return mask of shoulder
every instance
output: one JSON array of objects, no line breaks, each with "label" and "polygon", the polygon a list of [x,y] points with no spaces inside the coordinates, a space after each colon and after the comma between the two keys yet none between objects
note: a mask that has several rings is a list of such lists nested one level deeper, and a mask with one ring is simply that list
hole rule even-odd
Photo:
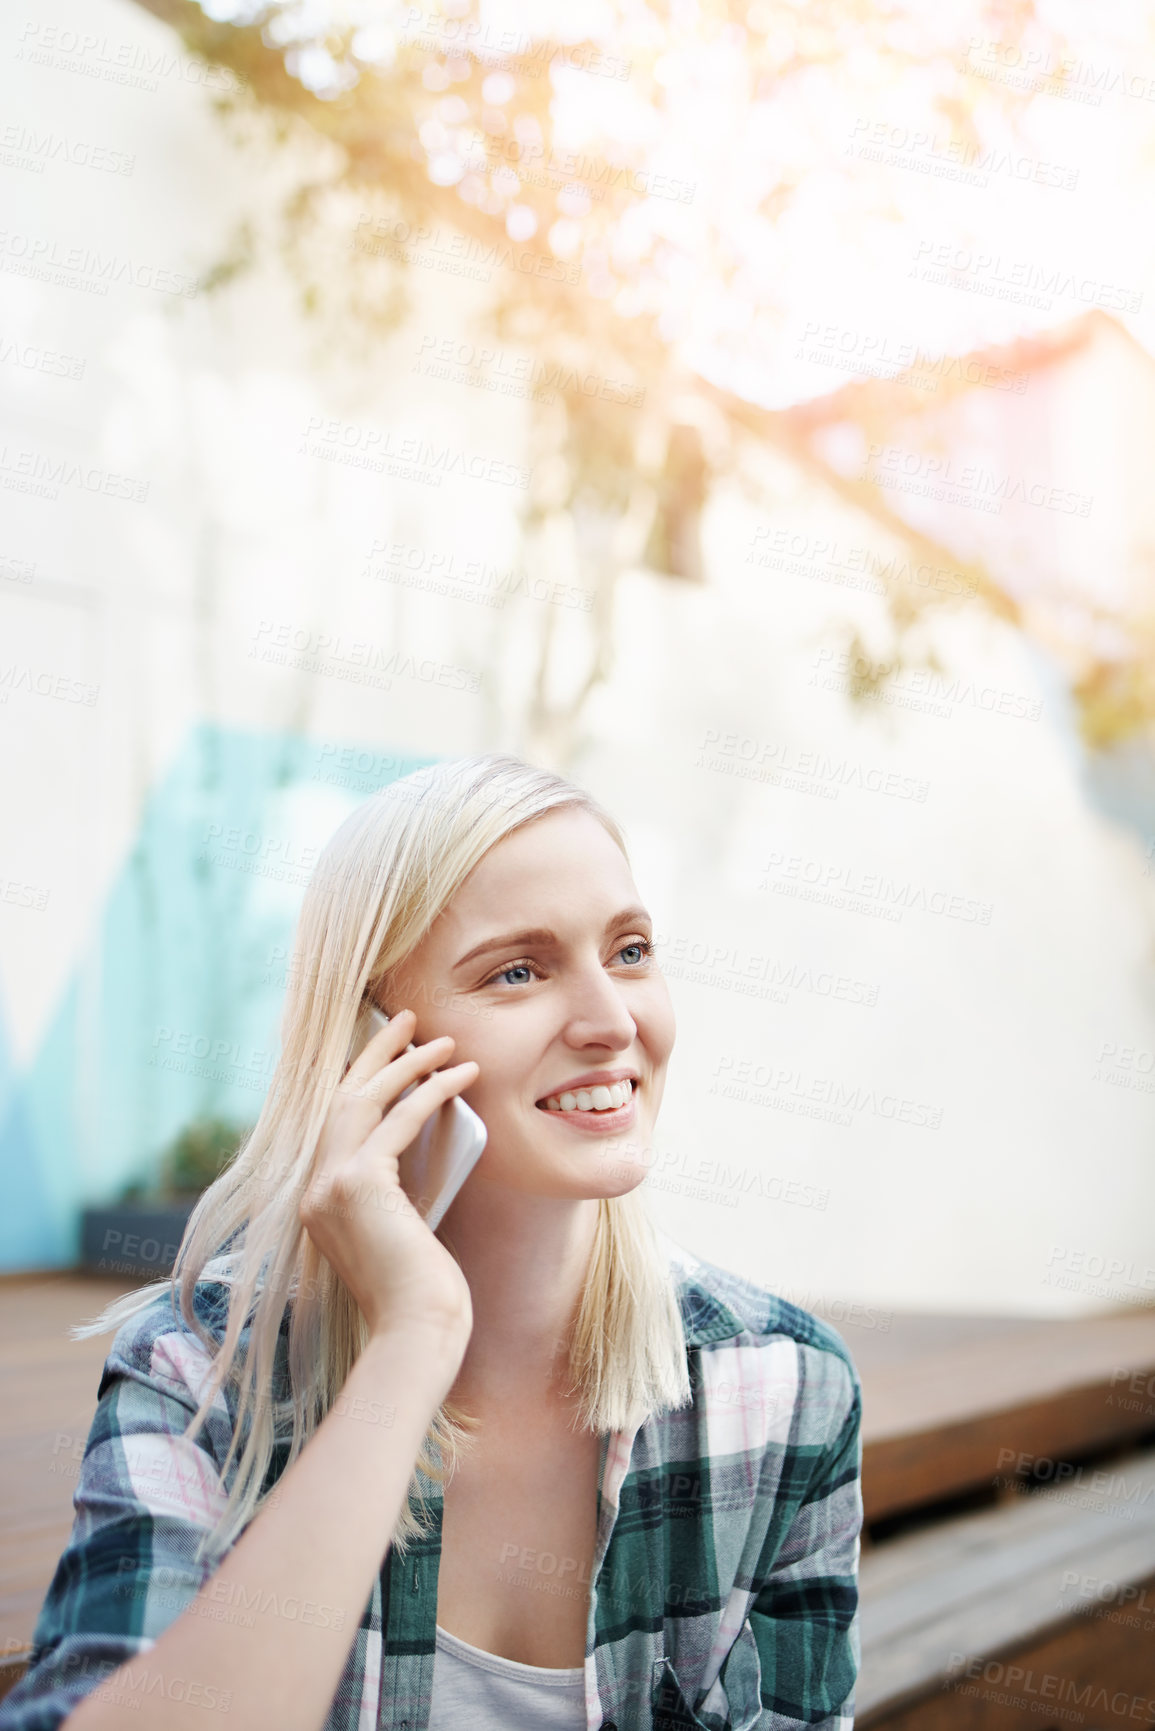
[{"label": "shoulder", "polygon": [[837,1331],[816,1316],[778,1296],[766,1285],[698,1256],[659,1233],[674,1279],[688,1347],[700,1351],[705,1394],[717,1409],[759,1401],[771,1422],[769,1429],[800,1444],[829,1441],[846,1428],[857,1431],[861,1408],[861,1386],[848,1346]]},{"label": "shoulder", "polygon": [[[97,1399],[114,1389],[118,1407],[132,1413],[148,1398],[179,1402],[194,1413],[217,1381],[214,1365],[227,1333],[233,1289],[230,1281],[213,1274],[211,1263],[193,1287],[191,1303],[192,1323],[182,1312],[179,1291],[167,1286],[118,1325],[106,1358]],[[274,1355],[273,1396],[275,1406],[289,1395],[288,1363],[288,1329],[290,1314],[287,1307],[282,1316]],[[231,1429],[236,1415],[236,1371],[213,1396],[209,1415]],[[248,1353],[255,1311],[251,1308],[238,1340],[238,1362]]]},{"label": "shoulder", "polygon": [[118,1325],[105,1362],[104,1384],[117,1374],[183,1385],[193,1393],[224,1334],[228,1314],[229,1288],[218,1281],[201,1281],[194,1288],[192,1309],[195,1318],[214,1343],[208,1347],[180,1310],[179,1297],[171,1287],[159,1292]]},{"label": "shoulder", "polygon": [[[88,1489],[115,1487],[119,1495],[141,1507],[172,1500],[169,1493],[178,1488],[178,1464],[185,1461],[196,1478],[204,1478],[202,1454],[219,1472],[235,1432],[235,1402],[231,1391],[214,1388],[214,1346],[205,1344],[180,1311],[179,1300],[169,1287],[154,1294],[117,1325],[103,1365],[82,1471]],[[212,1340],[223,1328],[228,1292],[197,1287],[193,1312]],[[200,1426],[188,1436],[190,1422],[203,1404],[206,1408]]]}]

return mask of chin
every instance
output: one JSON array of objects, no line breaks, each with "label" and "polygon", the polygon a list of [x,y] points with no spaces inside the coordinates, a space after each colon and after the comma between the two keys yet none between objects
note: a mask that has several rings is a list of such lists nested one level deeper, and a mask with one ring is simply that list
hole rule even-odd
[{"label": "chin", "polygon": [[633,1144],[614,1150],[607,1149],[598,1161],[596,1167],[585,1175],[590,1194],[607,1198],[630,1193],[644,1181],[652,1168],[652,1153],[647,1161],[643,1156],[643,1151]]}]

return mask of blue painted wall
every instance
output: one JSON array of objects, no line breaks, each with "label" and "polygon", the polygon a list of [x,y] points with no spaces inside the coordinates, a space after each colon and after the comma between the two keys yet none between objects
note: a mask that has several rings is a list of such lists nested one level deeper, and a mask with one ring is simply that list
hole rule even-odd
[{"label": "blue painted wall", "polygon": [[251,1124],[259,1112],[275,1061],[286,964],[303,889],[320,849],[353,804],[431,758],[402,758],[374,748],[199,726],[145,807],[136,843],[112,889],[88,953],[82,956],[31,1064],[18,1073],[10,1058],[9,1017],[0,1004],[0,1147],[3,1151],[5,1207],[0,1211],[0,1270],[66,1267],[77,1261],[80,1208],[117,1199],[127,1183],[153,1176],[166,1143],[189,1121],[209,1115]]}]

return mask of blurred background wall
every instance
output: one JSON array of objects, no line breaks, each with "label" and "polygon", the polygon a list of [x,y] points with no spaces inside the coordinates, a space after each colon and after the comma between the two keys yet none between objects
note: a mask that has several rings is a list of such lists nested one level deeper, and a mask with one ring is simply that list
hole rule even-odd
[{"label": "blurred background wall", "polygon": [[1151,19],[1121,6],[1076,19],[1036,8],[751,7],[666,14],[591,10],[578,42],[564,13],[350,8],[336,17],[299,8],[55,0],[4,21],[0,263],[0,611],[2,1268],[61,1267],[76,1260],[79,1210],[147,1180],[174,1134],[205,1117],[252,1123],[271,1073],[292,923],[316,853],[353,803],[422,761],[511,748],[589,785],[625,825],[680,1028],[648,1184],[654,1216],[678,1239],[836,1320],[904,1308],[1066,1314],[1150,1303],[1155,1292],[1152,679],[1152,226],[1139,219],[1155,122]]}]

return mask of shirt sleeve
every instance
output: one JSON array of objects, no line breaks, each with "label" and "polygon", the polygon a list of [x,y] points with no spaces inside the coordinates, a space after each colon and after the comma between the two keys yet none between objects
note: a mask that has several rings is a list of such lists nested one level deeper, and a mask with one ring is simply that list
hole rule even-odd
[{"label": "shirt sleeve", "polygon": [[855,1686],[860,1660],[857,1572],[863,1511],[861,1492],[861,1391],[857,1376],[847,1360],[822,1352],[825,1365],[817,1387],[807,1384],[802,1406],[824,1419],[825,1445],[801,1446],[794,1470],[809,1473],[798,1508],[748,1613],[760,1660],[762,1712],[754,1723],[757,1731],[852,1731]]},{"label": "shirt sleeve", "polygon": [[78,1703],[128,1660],[145,1653],[193,1599],[222,1559],[208,1552],[199,1564],[194,1559],[196,1542],[214,1524],[227,1499],[217,1463],[224,1460],[232,1433],[227,1406],[219,1394],[194,1441],[183,1434],[198,1407],[211,1360],[196,1336],[176,1323],[166,1296],[121,1326],[106,1360],[73,1500],[74,1524],[37,1619],[28,1671],[0,1704],[0,1731],[54,1731]]}]

